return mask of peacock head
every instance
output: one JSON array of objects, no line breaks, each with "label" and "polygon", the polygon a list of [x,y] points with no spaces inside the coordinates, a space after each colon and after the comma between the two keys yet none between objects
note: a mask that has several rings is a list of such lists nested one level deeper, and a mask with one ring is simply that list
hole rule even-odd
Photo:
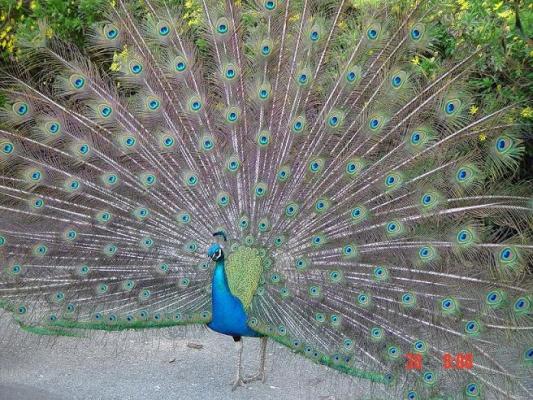
[{"label": "peacock head", "polygon": [[224,254],[221,246],[217,243],[213,243],[208,249],[208,256],[214,261],[224,260]]}]

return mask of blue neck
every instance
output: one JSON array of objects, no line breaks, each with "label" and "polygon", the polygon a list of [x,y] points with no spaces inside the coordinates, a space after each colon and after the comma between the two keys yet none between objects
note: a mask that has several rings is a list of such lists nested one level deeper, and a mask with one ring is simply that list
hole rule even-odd
[{"label": "blue neck", "polygon": [[207,325],[213,330],[220,333],[233,336],[261,336],[258,333],[250,329],[247,324],[248,316],[240,300],[231,293],[229,287],[224,267],[224,260],[218,260],[212,278],[212,321]]}]

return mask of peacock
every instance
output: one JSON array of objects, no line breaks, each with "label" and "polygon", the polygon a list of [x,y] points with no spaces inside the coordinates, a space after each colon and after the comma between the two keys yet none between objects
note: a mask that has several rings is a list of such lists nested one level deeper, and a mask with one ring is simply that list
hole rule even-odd
[{"label": "peacock", "polygon": [[[86,336],[95,330],[111,332],[199,325],[233,338],[239,357],[233,389],[256,380],[264,382],[267,339],[327,368],[378,388],[395,399],[526,398],[533,396],[533,348],[532,209],[531,184],[517,175],[526,147],[527,128],[512,118],[518,104],[501,104],[479,113],[471,110],[479,102],[471,78],[490,49],[479,47],[460,60],[442,59],[432,74],[411,60],[431,57],[435,50],[434,2],[318,0],[172,1],[146,0],[141,4],[121,0],[105,5],[104,17],[88,31],[83,49],[55,37],[44,20],[35,31],[19,40],[18,57],[1,71],[0,86],[4,101],[0,113],[0,306],[22,331],[48,336]],[[260,366],[256,374],[244,375],[242,363],[243,337],[260,339]]]}]

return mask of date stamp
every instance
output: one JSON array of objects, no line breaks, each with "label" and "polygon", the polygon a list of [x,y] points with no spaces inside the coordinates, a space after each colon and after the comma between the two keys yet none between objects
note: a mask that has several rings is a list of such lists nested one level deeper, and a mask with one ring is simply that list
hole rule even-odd
[{"label": "date stamp", "polygon": [[[442,357],[442,367],[445,369],[455,369],[459,370],[466,369],[471,369],[473,366],[473,353],[458,353],[454,355],[448,353],[444,353]],[[422,354],[412,353],[407,353],[404,355],[406,359],[405,368],[407,370],[422,370],[423,366],[423,358]]]}]

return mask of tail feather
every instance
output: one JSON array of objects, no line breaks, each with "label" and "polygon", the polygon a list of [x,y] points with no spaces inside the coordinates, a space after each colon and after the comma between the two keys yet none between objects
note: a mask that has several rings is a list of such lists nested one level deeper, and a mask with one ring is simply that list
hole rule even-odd
[{"label": "tail feather", "polygon": [[[255,3],[201,1],[178,8],[159,1],[145,1],[145,16],[122,0],[105,12],[105,21],[92,28],[86,53],[47,35],[44,24],[35,40],[21,41],[23,62],[2,73],[1,89],[9,101],[0,112],[0,209],[2,224],[0,231],[0,306],[12,313],[24,330],[45,335],[80,335],[87,329],[117,330],[207,323],[211,319],[210,266],[204,253],[215,231],[230,237],[227,252],[238,258],[239,246],[254,247],[264,269],[249,310],[249,326],[311,359],[350,375],[388,385],[379,389],[396,398],[473,397],[528,398],[531,367],[531,193],[527,182],[519,183],[513,175],[524,153],[523,128],[511,119],[515,105],[505,105],[479,117],[469,111],[474,100],[468,79],[484,48],[457,62],[445,61],[434,76],[426,76],[412,59],[433,52],[431,16],[435,4],[379,4],[356,8],[344,1],[263,1]],[[405,371],[406,356],[421,355],[423,370]],[[448,357],[465,353],[467,368],[457,368]],[[190,24],[184,16],[192,16],[200,24]]]}]

